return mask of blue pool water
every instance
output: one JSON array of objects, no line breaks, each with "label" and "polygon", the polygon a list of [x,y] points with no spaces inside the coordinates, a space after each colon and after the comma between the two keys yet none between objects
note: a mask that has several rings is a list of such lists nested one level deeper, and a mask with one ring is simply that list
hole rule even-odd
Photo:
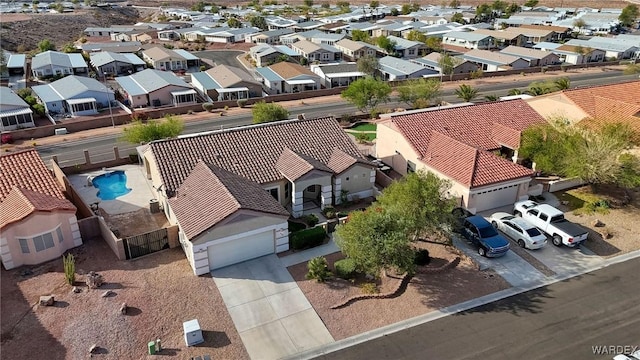
[{"label": "blue pool water", "polygon": [[103,200],[113,200],[120,196],[124,195],[130,192],[132,189],[126,187],[126,181],[127,179],[124,171],[115,171],[103,174],[96,177],[92,180],[93,186],[99,190],[97,194],[98,197]]}]

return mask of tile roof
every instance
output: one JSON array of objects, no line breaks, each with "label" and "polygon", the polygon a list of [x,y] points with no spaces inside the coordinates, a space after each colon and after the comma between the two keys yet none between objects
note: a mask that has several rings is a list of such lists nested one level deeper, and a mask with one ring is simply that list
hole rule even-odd
[{"label": "tile roof", "polygon": [[171,207],[188,239],[192,239],[231,215],[241,209],[251,210],[263,213],[285,216],[290,215],[282,205],[266,191],[257,184],[241,176],[232,173],[214,165],[207,165],[202,161],[198,161],[193,169],[178,189],[175,197],[169,200]]},{"label": "tile roof", "polygon": [[276,169],[286,177],[290,181],[295,181],[302,177],[313,170],[317,170],[325,172],[332,173],[331,169],[319,161],[310,157],[296,152],[286,147],[285,148],[276,163]]},{"label": "tile roof", "polygon": [[6,225],[5,221],[12,222],[22,219],[33,211],[39,210],[48,211],[55,209],[75,210],[75,206],[70,201],[66,199],[60,186],[34,149],[0,156],[0,197],[2,217],[2,226]]},{"label": "tile roof", "polygon": [[239,83],[246,82],[255,84],[259,84],[256,80],[245,71],[235,67],[229,66],[223,64],[214,67],[210,69],[205,72],[207,74],[221,86],[224,88],[236,87],[234,86]]},{"label": "tile roof", "polygon": [[275,64],[268,67],[270,69],[281,77],[286,80],[302,75],[310,75],[317,78],[317,75],[313,73],[307,68],[301,65],[293,63],[287,62],[280,62]]},{"label": "tile roof", "polygon": [[353,165],[357,163],[368,165],[368,161],[364,161],[362,158],[358,158],[351,155],[345,152],[339,148],[334,148],[334,149],[328,162],[327,161],[327,166],[337,174],[339,174],[351,167]]},{"label": "tile roof", "polygon": [[242,176],[259,184],[274,182],[284,178],[276,166],[277,162],[285,148],[315,159],[324,164],[328,163],[336,147],[340,149],[351,156],[367,163],[349,137],[340,127],[333,116],[315,119],[282,121],[212,132],[204,134],[154,142],[150,143],[149,148],[155,158],[163,182],[169,194],[175,191],[189,174],[199,160],[215,165]]},{"label": "tile roof", "polygon": [[[444,134],[476,148],[484,150],[492,150],[499,149],[502,144],[516,150],[519,146],[519,135],[516,142],[512,135],[512,131],[520,132],[533,125],[547,123],[544,119],[523,100],[517,99],[516,100],[486,103],[396,116],[391,119],[397,125],[418,151],[422,153],[427,147],[431,130],[436,130]],[[503,125],[497,128],[494,124]]]}]

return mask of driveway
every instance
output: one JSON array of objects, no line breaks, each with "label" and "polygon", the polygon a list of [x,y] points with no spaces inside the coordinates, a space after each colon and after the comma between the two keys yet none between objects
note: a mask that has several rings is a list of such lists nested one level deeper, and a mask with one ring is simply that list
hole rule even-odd
[{"label": "driveway", "polygon": [[231,66],[243,69],[244,68],[241,63],[237,60],[237,56],[244,54],[244,51],[232,50],[213,50],[209,51],[203,51],[194,53],[197,57],[209,59],[213,61],[218,65],[224,65]]},{"label": "driveway", "polygon": [[333,342],[334,340],[313,308],[280,260],[275,254],[213,271],[212,276],[249,355],[253,359],[277,359],[289,356]]}]

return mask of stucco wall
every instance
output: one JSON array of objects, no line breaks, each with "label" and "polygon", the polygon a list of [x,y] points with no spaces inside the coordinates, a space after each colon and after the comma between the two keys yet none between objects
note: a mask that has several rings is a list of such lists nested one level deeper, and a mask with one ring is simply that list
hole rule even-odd
[{"label": "stucco wall", "polygon": [[356,164],[338,175],[336,175],[336,179],[340,179],[341,189],[347,191],[351,194],[371,189],[374,185],[371,181],[371,171],[375,170],[374,168],[358,164]]},{"label": "stucco wall", "polygon": [[[2,249],[2,262],[6,269],[17,267],[23,265],[33,265],[38,264],[58,258],[67,250],[74,247],[82,244],[79,233],[76,217],[74,212],[62,211],[56,211],[52,212],[36,212],[19,222],[9,225],[2,229],[2,241],[0,245]],[[45,233],[52,233],[53,237],[54,247],[37,252],[34,244],[32,238]],[[29,253],[23,254],[19,243],[18,238],[23,238],[27,239],[29,249]],[[63,237],[63,241],[59,242],[56,229],[60,227]]]}]

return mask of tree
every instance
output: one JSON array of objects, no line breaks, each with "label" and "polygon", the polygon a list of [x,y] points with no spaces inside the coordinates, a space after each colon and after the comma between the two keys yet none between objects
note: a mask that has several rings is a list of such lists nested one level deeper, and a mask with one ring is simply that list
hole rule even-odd
[{"label": "tree", "polygon": [[190,7],[192,11],[203,12],[205,11],[205,7],[206,5],[204,1],[198,1],[197,3]]},{"label": "tree", "polygon": [[454,57],[449,54],[445,53],[440,56],[438,60],[438,64],[440,68],[443,75],[448,75],[451,81],[455,69],[460,63],[459,59]]},{"label": "tree", "polygon": [[525,7],[529,7],[532,8],[536,6],[539,2],[538,0],[527,0],[524,4]]},{"label": "tree", "polygon": [[74,53],[79,52],[79,48],[78,50],[75,45],[71,42],[67,42],[62,48],[62,52],[67,53]]},{"label": "tree", "polygon": [[478,89],[466,84],[461,84],[458,89],[455,90],[455,92],[456,96],[466,101],[467,102],[469,102],[478,96]]},{"label": "tree", "polygon": [[7,58],[3,49],[1,47],[0,50],[0,74],[4,75],[7,71],[8,70],[7,65]]},{"label": "tree", "polygon": [[578,29],[581,30],[587,26],[586,21],[580,18],[573,20],[573,26]]},{"label": "tree", "polygon": [[506,17],[508,17],[515,13],[519,12],[521,9],[521,8],[518,4],[514,3],[512,3],[506,7],[505,12]]},{"label": "tree", "polygon": [[314,3],[313,0],[304,0],[303,2],[306,7],[312,7]]},{"label": "tree", "polygon": [[618,18],[622,26],[628,27],[632,27],[639,15],[639,10],[637,4],[630,4],[625,7],[622,11]]},{"label": "tree", "polygon": [[490,94],[485,96],[485,100],[492,102],[492,101],[496,101],[500,98],[496,95],[494,94]]},{"label": "tree", "polygon": [[373,206],[378,206],[393,214],[402,224],[406,233],[415,239],[424,233],[434,233],[440,231],[443,224],[447,223],[451,211],[454,206],[454,200],[447,195],[451,187],[451,183],[430,172],[419,170],[418,172],[410,173],[399,181],[394,182],[382,192]]},{"label": "tree", "polygon": [[480,4],[476,9],[476,21],[481,22],[488,20],[492,18],[493,12],[491,6],[487,4]]},{"label": "tree", "polygon": [[416,79],[403,82],[403,84],[397,88],[399,95],[399,100],[406,103],[414,108],[424,108],[429,107],[432,103],[437,101],[441,95],[441,82],[435,79],[424,79]]},{"label": "tree", "polygon": [[455,22],[461,24],[465,24],[465,21],[462,13],[456,12],[451,18],[451,22]]},{"label": "tree", "polygon": [[44,39],[40,41],[37,46],[39,52],[45,52],[51,50],[55,50],[55,44],[54,44],[48,39]]},{"label": "tree", "polygon": [[442,51],[442,39],[438,37],[434,36],[428,36],[425,42],[426,46],[433,51],[438,52]]},{"label": "tree", "polygon": [[264,31],[268,30],[268,25],[264,17],[260,16],[253,16],[250,18],[250,22],[251,26],[256,27]]},{"label": "tree", "polygon": [[520,95],[522,94],[522,91],[520,89],[516,88],[509,90],[508,93],[509,96]]},{"label": "tree", "polygon": [[173,138],[181,134],[184,128],[184,122],[176,116],[166,115],[164,120],[155,120],[144,123],[139,120],[134,121],[131,126],[125,127],[123,131],[123,137],[126,141],[134,144],[147,143],[156,140],[171,138]]},{"label": "tree", "polygon": [[449,7],[456,9],[461,5],[461,2],[458,0],[453,0],[449,3]]},{"label": "tree", "polygon": [[561,86],[566,86],[568,87],[570,82],[568,78],[562,78],[554,81],[539,81],[530,83],[528,87],[527,93],[530,95],[537,96],[554,92],[558,90],[559,88],[555,81],[558,81]]},{"label": "tree", "polygon": [[553,82],[557,90],[565,90],[570,88],[570,79],[567,77],[563,77],[553,80]]},{"label": "tree", "polygon": [[383,81],[367,76],[367,77],[359,79],[349,85],[349,87],[342,92],[341,96],[348,101],[354,104],[361,111],[369,110],[370,111],[375,109],[381,103],[387,102],[389,100],[389,96],[392,90],[389,84]]},{"label": "tree", "polygon": [[370,8],[374,9],[379,7],[380,6],[379,1],[376,0],[372,0],[369,5]]},{"label": "tree", "polygon": [[426,34],[417,30],[412,30],[406,35],[406,39],[412,41],[416,41],[420,42],[425,43],[427,38]]},{"label": "tree", "polygon": [[357,60],[357,69],[361,72],[370,76],[375,77],[377,73],[379,67],[379,63],[378,59],[374,56],[370,55],[366,55]]},{"label": "tree", "polygon": [[402,15],[406,15],[410,13],[411,13],[411,7],[410,5],[405,3],[406,4],[403,4],[400,11]]},{"label": "tree", "polygon": [[396,53],[395,52],[396,42],[383,35],[384,36],[381,36],[376,39],[376,43],[380,48],[384,49],[387,53],[391,55]]},{"label": "tree", "polygon": [[289,111],[281,105],[274,103],[267,103],[262,101],[253,105],[252,113],[253,119],[254,124],[264,123],[288,119],[289,115]]},{"label": "tree", "polygon": [[308,271],[306,278],[310,280],[314,279],[318,282],[323,282],[332,275],[331,271],[329,270],[327,261],[325,257],[320,256],[310,259],[307,265]]},{"label": "tree", "polygon": [[396,268],[402,271],[412,272],[415,266],[413,262],[415,254],[411,241],[402,223],[402,219],[382,208],[370,208],[365,211],[357,211],[350,213],[348,221],[336,229],[336,243],[341,250],[348,258],[353,260],[357,271],[379,277],[382,269]]},{"label": "tree", "polygon": [[237,19],[233,17],[232,17],[227,21],[227,25],[232,28],[241,28],[242,26],[242,22]]},{"label": "tree", "polygon": [[492,10],[497,13],[500,14],[504,13],[507,7],[507,3],[501,0],[496,0],[492,3],[491,8]]},{"label": "tree", "polygon": [[351,33],[351,39],[354,41],[360,41],[367,42],[371,39],[370,38],[369,34],[365,31],[359,30],[353,30]]},{"label": "tree", "polygon": [[391,11],[390,15],[392,16],[396,16],[400,15],[400,11],[396,8],[395,7],[391,9]]}]

